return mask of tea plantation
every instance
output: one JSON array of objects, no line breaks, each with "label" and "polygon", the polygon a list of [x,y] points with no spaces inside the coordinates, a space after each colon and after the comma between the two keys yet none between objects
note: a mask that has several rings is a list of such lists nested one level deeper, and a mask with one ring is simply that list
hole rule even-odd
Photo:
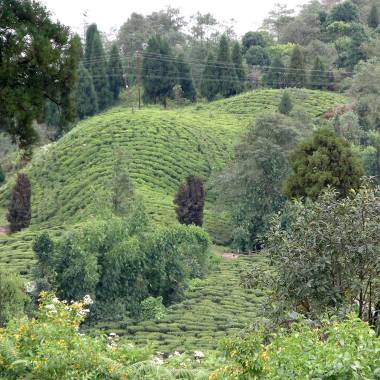
[{"label": "tea plantation", "polygon": [[[141,110],[119,107],[81,122],[76,127],[57,142],[43,147],[37,151],[30,165],[25,169],[32,182],[32,223],[29,229],[11,236],[0,236],[0,266],[9,268],[27,276],[33,264],[32,240],[36,232],[46,229],[57,237],[64,230],[94,216],[98,216],[110,207],[109,186],[112,176],[112,167],[117,150],[124,149],[128,170],[145,205],[148,214],[152,221],[159,224],[176,222],[172,201],[179,184],[189,174],[199,175],[206,180],[212,172],[223,167],[231,158],[233,146],[242,132],[254,119],[258,113],[277,108],[282,92],[278,90],[260,90],[216,102],[166,110],[155,107],[146,107]],[[298,104],[302,104],[311,116],[316,117],[337,105],[348,101],[343,96],[329,92],[302,90],[293,90],[292,95]],[[228,240],[228,217],[214,211],[210,200],[206,203],[205,218],[205,227],[218,243]],[[0,226],[5,224],[5,209],[9,201],[12,178],[0,190]]]}]

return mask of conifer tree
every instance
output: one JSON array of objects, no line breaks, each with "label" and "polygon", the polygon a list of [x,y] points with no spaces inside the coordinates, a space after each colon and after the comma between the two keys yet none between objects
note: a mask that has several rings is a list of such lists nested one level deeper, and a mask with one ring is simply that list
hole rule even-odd
[{"label": "conifer tree", "polygon": [[289,115],[293,107],[293,106],[290,95],[289,95],[288,91],[284,91],[278,109],[281,114],[285,115]]},{"label": "conifer tree", "polygon": [[[158,35],[150,38],[142,60],[142,80],[144,91],[144,101],[148,103],[154,103],[161,102],[166,108],[167,102],[167,98],[171,97],[173,92],[173,88],[176,83],[177,73],[176,67],[173,61],[173,55],[168,42],[160,37]],[[157,57],[165,57],[162,59],[157,59]]]},{"label": "conifer tree", "polygon": [[327,90],[331,91],[335,91],[335,79],[334,72],[330,70],[329,69],[327,76]]},{"label": "conifer tree", "polygon": [[237,41],[233,44],[231,56],[232,61],[238,81],[238,92],[242,92],[244,90],[246,81],[247,80],[247,76],[243,66],[243,60],[241,48],[240,44]]},{"label": "conifer tree", "polygon": [[83,64],[80,64],[78,72],[78,80],[76,92],[76,105],[77,115],[79,119],[84,119],[85,117],[95,115],[98,111],[98,106],[97,97],[94,86],[92,78],[90,74]]},{"label": "conifer tree", "polygon": [[216,64],[216,68],[218,75],[218,93],[224,97],[228,97],[236,94],[238,90],[238,81],[234,67],[232,63],[231,58],[228,39],[226,35],[222,35],[219,42],[218,52],[217,57]]},{"label": "conifer tree", "polygon": [[177,65],[178,83],[181,87],[182,93],[185,98],[191,101],[195,101],[196,95],[196,91],[193,82],[192,78],[189,63],[185,62],[184,55],[180,54],[177,59]]},{"label": "conifer tree", "polygon": [[95,23],[88,27],[86,35],[85,54],[85,65],[92,77],[94,86],[97,96],[99,112],[103,110],[111,104],[111,94],[109,89],[109,85],[107,73],[107,67],[106,58],[100,34]]},{"label": "conifer tree", "polygon": [[1,163],[0,166],[0,187],[5,180],[5,173],[3,169],[2,168]]},{"label": "conifer tree", "polygon": [[323,90],[327,88],[327,85],[328,79],[325,66],[321,59],[320,59],[318,55],[315,59],[312,70],[310,76],[310,86],[312,89],[316,89]]},{"label": "conifer tree", "polygon": [[286,70],[285,66],[283,62],[279,56],[276,56],[273,61],[270,67],[266,76],[266,82],[269,87],[277,89],[284,88],[286,83]]},{"label": "conifer tree", "polygon": [[174,202],[177,205],[176,210],[177,217],[179,222],[187,225],[194,224],[198,226],[202,226],[203,222],[203,212],[205,200],[205,195],[202,182],[199,177],[190,176],[186,178],[185,182],[181,184],[175,197]]},{"label": "conifer tree", "polygon": [[379,24],[379,16],[378,9],[376,3],[373,3],[367,20],[368,26],[374,29],[376,29]]},{"label": "conifer tree", "polygon": [[12,190],[11,201],[8,210],[7,219],[10,224],[10,228],[11,232],[16,232],[20,230],[29,226],[31,218],[31,184],[27,175],[23,173],[17,175],[16,183]]},{"label": "conifer tree", "polygon": [[113,44],[111,49],[109,58],[107,71],[110,91],[112,95],[113,102],[116,102],[119,98],[120,92],[124,85],[123,70],[121,62],[118,48],[116,44]]},{"label": "conifer tree", "polygon": [[202,96],[206,98],[210,101],[214,99],[218,93],[218,73],[215,65],[215,61],[214,57],[211,52],[208,55],[204,70],[202,75],[202,79],[200,91]]},{"label": "conifer tree", "polygon": [[288,68],[287,81],[287,87],[297,87],[301,88],[306,87],[306,81],[307,83],[306,77],[305,62],[304,55],[300,47],[297,44],[293,49],[291,57],[290,64]]}]

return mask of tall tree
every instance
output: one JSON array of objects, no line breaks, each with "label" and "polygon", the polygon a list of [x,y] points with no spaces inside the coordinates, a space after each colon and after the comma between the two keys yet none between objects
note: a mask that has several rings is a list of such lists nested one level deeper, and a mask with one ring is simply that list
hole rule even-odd
[{"label": "tall tree", "polygon": [[176,84],[177,72],[175,65],[173,62],[173,55],[170,47],[167,41],[158,36],[150,38],[146,49],[143,56],[142,67],[142,81],[144,89],[144,101],[148,103],[154,103],[161,102],[166,108],[167,99],[172,96],[173,87]]},{"label": "tall tree", "polygon": [[124,85],[123,69],[120,57],[119,50],[116,44],[113,44],[110,52],[107,71],[109,84],[113,102],[116,102],[119,98],[120,92]]},{"label": "tall tree", "polygon": [[214,99],[218,93],[218,73],[215,65],[215,61],[214,57],[211,52],[208,55],[207,59],[202,76],[202,79],[200,91],[202,96],[206,98],[210,101]]},{"label": "tall tree", "polygon": [[317,56],[314,61],[313,67],[310,76],[310,86],[312,89],[316,89],[323,90],[327,88],[328,79],[328,75],[326,71],[326,68],[324,64],[321,59]]},{"label": "tall tree", "polygon": [[79,79],[78,80],[76,91],[76,105],[77,115],[79,119],[83,119],[88,116],[92,116],[98,112],[98,106],[97,97],[93,82],[92,77],[88,71],[81,62],[79,67],[78,74]]},{"label": "tall tree", "polygon": [[0,128],[6,131],[17,141],[20,148],[27,148],[36,141],[37,135],[33,128],[33,121],[43,117],[47,98],[57,104],[61,110],[60,124],[62,128],[75,118],[75,103],[72,95],[75,87],[78,63],[80,56],[80,44],[78,38],[71,36],[69,29],[61,24],[53,22],[49,13],[43,5],[36,1],[24,0],[2,0],[0,7]]},{"label": "tall tree", "polygon": [[279,56],[276,56],[273,61],[266,75],[266,82],[269,87],[278,89],[280,88],[284,88],[286,83],[286,70],[285,66],[283,62]]},{"label": "tall tree", "polygon": [[176,64],[177,71],[178,77],[178,83],[181,87],[182,92],[184,97],[192,101],[195,101],[196,95],[196,91],[194,86],[190,68],[189,64],[186,62],[183,54],[180,54],[177,59]]},{"label": "tall tree", "polygon": [[305,58],[302,50],[297,44],[293,49],[287,75],[287,87],[306,87],[307,80],[306,79]]},{"label": "tall tree", "polygon": [[379,16],[378,9],[376,3],[373,3],[368,16],[367,22],[369,27],[376,29],[379,24]]},{"label": "tall tree", "polygon": [[20,230],[29,226],[31,219],[31,184],[27,175],[23,173],[17,175],[16,183],[12,190],[12,194],[11,199],[8,210],[7,219],[10,224],[10,228],[11,232],[16,232]]},{"label": "tall tree", "polygon": [[238,92],[242,92],[244,90],[247,77],[245,70],[243,66],[243,60],[241,47],[239,43],[237,41],[233,44],[231,56],[232,61],[239,84],[237,88]]},{"label": "tall tree", "polygon": [[285,115],[289,115],[293,107],[293,106],[290,95],[288,92],[289,91],[284,91],[278,109],[281,114]]},{"label": "tall tree", "polygon": [[175,197],[174,202],[177,205],[176,210],[178,221],[182,224],[191,225],[189,224],[194,224],[198,226],[202,226],[203,222],[203,212],[205,200],[205,195],[201,179],[195,176],[190,176],[186,178],[185,182],[181,184]]},{"label": "tall tree", "polygon": [[216,62],[216,68],[218,75],[218,92],[224,97],[228,97],[237,93],[237,89],[238,85],[236,73],[232,64],[228,40],[226,35],[222,35],[219,42],[218,52]]},{"label": "tall tree", "polygon": [[342,197],[347,196],[351,189],[358,189],[363,172],[362,164],[354,154],[351,149],[349,143],[345,140],[337,136],[334,131],[324,128],[315,131],[312,137],[300,143],[291,155],[290,160],[293,172],[286,180],[284,184],[284,192],[289,198],[300,197],[308,197],[312,199],[316,199],[323,189],[330,185],[336,189]]},{"label": "tall tree", "polygon": [[84,62],[85,66],[91,74],[97,96],[99,111],[103,110],[110,105],[112,97],[109,88],[109,83],[107,73],[107,66],[106,57],[101,37],[96,24],[91,24],[88,28],[86,33],[85,56]]}]

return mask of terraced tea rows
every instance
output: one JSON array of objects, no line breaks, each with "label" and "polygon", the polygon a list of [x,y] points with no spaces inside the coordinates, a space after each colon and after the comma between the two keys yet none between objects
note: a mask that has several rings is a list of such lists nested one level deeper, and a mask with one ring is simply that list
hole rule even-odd
[{"label": "terraced tea rows", "polygon": [[[109,186],[112,176],[112,167],[116,151],[121,148],[126,151],[128,170],[152,220],[157,223],[171,223],[176,220],[172,201],[179,184],[187,175],[194,174],[207,179],[212,171],[222,168],[231,157],[233,145],[246,126],[252,122],[258,112],[276,108],[281,96],[281,90],[261,90],[208,104],[200,104],[179,109],[164,110],[154,107],[147,107],[141,110],[132,110],[124,108],[115,108],[80,123],[70,132],[57,142],[44,147],[38,151],[26,171],[31,178],[33,191],[32,208],[33,219],[29,230],[8,237],[0,236],[0,264],[27,274],[33,262],[31,242],[36,231],[43,229],[52,229],[55,234],[66,228],[99,214],[103,210],[109,208]],[[302,90],[294,90],[293,97],[304,103],[309,113],[316,117],[326,110],[345,101],[344,97],[332,93]],[[205,227],[217,240],[222,241],[228,238],[226,225],[227,217],[214,212],[210,204],[206,202]],[[6,207],[9,199],[11,183],[0,188],[0,208]]]},{"label": "terraced tea rows", "polygon": [[268,270],[268,265],[261,256],[251,256],[229,261],[223,259],[216,270],[209,275],[206,280],[197,281],[186,293],[185,300],[168,308],[166,317],[156,321],[144,321],[136,324],[131,321],[118,324],[104,324],[96,326],[108,332],[115,332],[126,337],[137,344],[144,345],[148,342],[152,343],[158,349],[165,353],[172,353],[176,350],[181,351],[188,351],[216,349],[220,339],[228,335],[235,333],[248,326],[258,321],[258,312],[264,294],[264,290],[252,289],[245,289],[239,285],[240,278],[239,274],[245,267],[254,265],[257,271]]}]

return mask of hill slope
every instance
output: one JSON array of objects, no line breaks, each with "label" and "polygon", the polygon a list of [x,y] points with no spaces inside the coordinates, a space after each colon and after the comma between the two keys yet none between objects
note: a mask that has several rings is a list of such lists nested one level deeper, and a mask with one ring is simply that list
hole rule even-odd
[{"label": "hill slope", "polygon": [[[112,165],[115,152],[122,147],[128,154],[128,171],[133,179],[151,217],[156,223],[170,223],[176,221],[172,201],[179,184],[187,175],[194,174],[207,179],[212,171],[223,167],[231,157],[233,145],[244,130],[254,119],[259,112],[276,109],[282,92],[278,90],[259,90],[224,100],[177,109],[164,110],[154,107],[147,107],[141,110],[132,110],[124,108],[116,108],[81,122],[70,132],[57,142],[44,147],[37,152],[32,162],[25,170],[31,178],[33,191],[32,208],[33,217],[31,227],[27,230],[9,237],[0,236],[0,265],[5,265],[27,275],[32,264],[31,242],[36,231],[43,229],[48,229],[56,233],[99,213],[102,208],[110,205],[108,189],[112,174]],[[296,103],[303,104],[310,115],[316,117],[331,108],[346,101],[343,96],[326,92],[302,90],[294,90],[292,93]],[[224,235],[225,217],[215,214],[208,205],[206,210],[205,227],[216,238]],[[9,199],[10,183],[0,188],[0,209],[6,207]]]}]

